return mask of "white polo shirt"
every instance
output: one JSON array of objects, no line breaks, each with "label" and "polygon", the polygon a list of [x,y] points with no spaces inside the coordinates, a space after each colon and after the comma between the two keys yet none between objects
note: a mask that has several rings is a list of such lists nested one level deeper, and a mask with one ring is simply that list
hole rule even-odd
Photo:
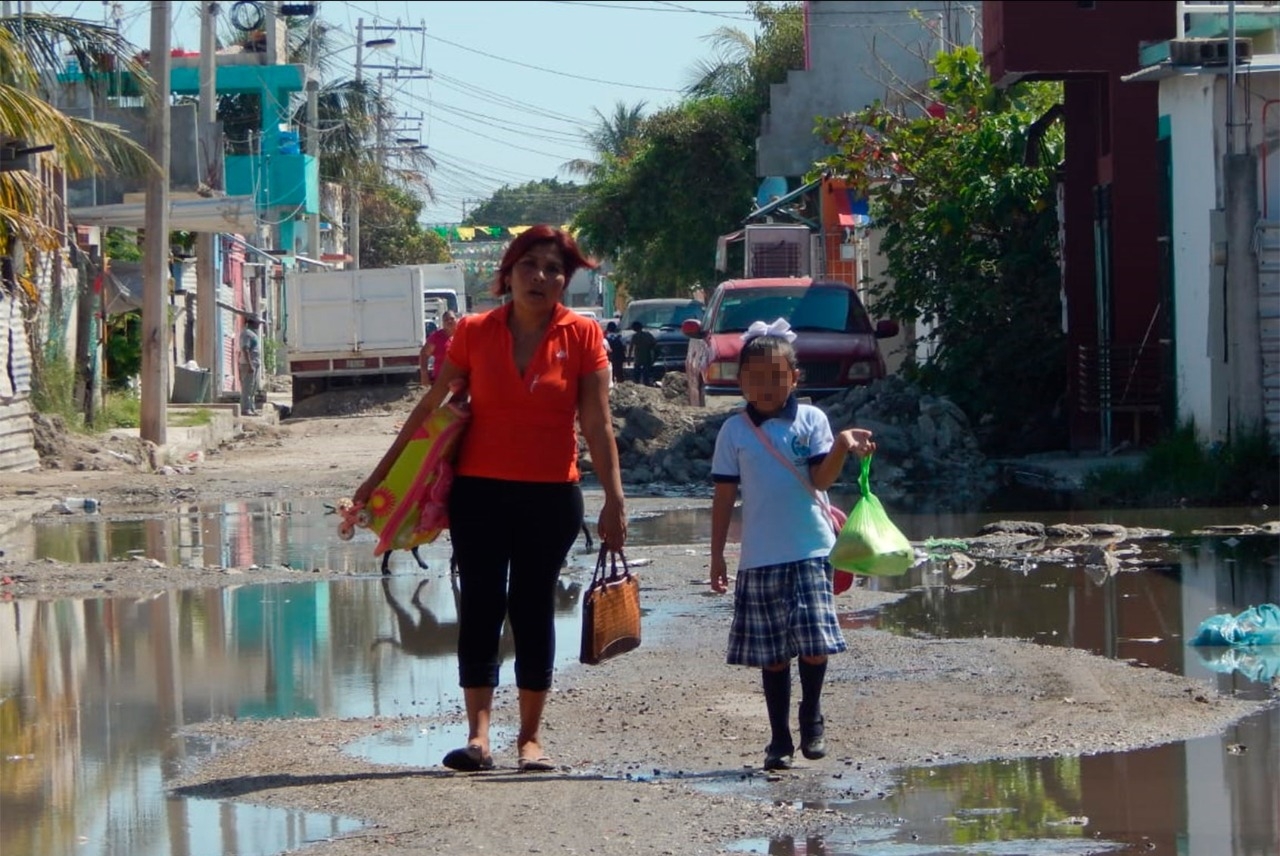
[{"label": "white polo shirt", "polygon": [[809,465],[823,458],[833,447],[834,439],[826,413],[811,405],[799,404],[793,396],[777,416],[760,421],[760,414],[750,406],[726,420],[718,433],[712,463],[712,481],[738,483],[742,501],[742,532],[739,570],[828,556],[836,540],[825,512],[806,486],[797,479],[795,474],[768,450],[746,420],[753,419],[784,458],[791,460],[809,485]]}]

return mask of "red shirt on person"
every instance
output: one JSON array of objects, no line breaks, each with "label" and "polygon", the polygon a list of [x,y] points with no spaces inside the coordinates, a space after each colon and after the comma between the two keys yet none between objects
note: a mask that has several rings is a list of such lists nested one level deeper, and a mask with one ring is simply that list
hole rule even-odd
[{"label": "red shirt on person", "polygon": [[462,440],[455,468],[457,475],[530,482],[575,482],[579,480],[576,420],[581,378],[609,366],[599,324],[560,305],[554,311],[546,335],[523,375],[517,372],[513,356],[513,341],[508,325],[511,303],[488,312],[461,318],[448,348],[448,359],[467,373],[473,419]]}]

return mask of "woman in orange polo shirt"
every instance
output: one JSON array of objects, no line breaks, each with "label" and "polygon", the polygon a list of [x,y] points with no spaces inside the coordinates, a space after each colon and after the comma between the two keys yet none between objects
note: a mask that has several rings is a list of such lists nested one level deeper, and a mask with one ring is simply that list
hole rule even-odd
[{"label": "woman in orange polo shirt", "polygon": [[451,387],[464,383],[471,400],[472,420],[461,442],[449,502],[450,531],[460,582],[458,661],[469,726],[468,744],[445,755],[444,765],[468,771],[492,768],[489,733],[493,694],[499,675],[499,646],[504,620],[509,618],[514,638],[520,724],[517,742],[519,770],[554,770],[541,744],[540,725],[553,670],[555,643],[553,618],[557,577],[582,525],[583,500],[579,482],[576,418],[587,443],[605,498],[598,522],[600,540],[614,550],[622,549],[626,536],[626,515],[608,398],[610,368],[601,330],[594,320],[568,310],[560,301],[567,284],[577,269],[594,266],[565,231],[539,224],[515,237],[502,259],[492,292],[511,298],[497,309],[460,319],[435,382],[406,421],[394,443],[352,499],[363,503],[424,419],[443,402]]}]

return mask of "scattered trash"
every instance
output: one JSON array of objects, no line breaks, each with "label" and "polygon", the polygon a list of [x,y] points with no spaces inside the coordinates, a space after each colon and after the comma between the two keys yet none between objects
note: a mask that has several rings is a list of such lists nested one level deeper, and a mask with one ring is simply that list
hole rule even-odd
[{"label": "scattered trash", "polygon": [[1223,646],[1236,647],[1280,645],[1280,606],[1273,604],[1262,604],[1245,610],[1237,615],[1214,615],[1203,620],[1188,644],[1199,646]]},{"label": "scattered trash", "polygon": [[54,504],[52,510],[56,512],[66,514],[87,513],[91,514],[99,512],[100,506],[99,499],[88,497],[67,497]]}]

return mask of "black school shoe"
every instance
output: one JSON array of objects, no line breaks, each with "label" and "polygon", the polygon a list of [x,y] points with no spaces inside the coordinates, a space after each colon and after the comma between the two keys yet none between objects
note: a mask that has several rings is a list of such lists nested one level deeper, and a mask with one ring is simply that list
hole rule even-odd
[{"label": "black school shoe", "polygon": [[788,770],[792,768],[794,750],[793,746],[777,747],[771,744],[765,749],[765,758],[763,767],[765,771]]},{"label": "black school shoe", "polygon": [[823,758],[827,753],[824,736],[824,719],[820,717],[815,721],[808,724],[801,723],[801,752],[807,760],[817,760]]}]

